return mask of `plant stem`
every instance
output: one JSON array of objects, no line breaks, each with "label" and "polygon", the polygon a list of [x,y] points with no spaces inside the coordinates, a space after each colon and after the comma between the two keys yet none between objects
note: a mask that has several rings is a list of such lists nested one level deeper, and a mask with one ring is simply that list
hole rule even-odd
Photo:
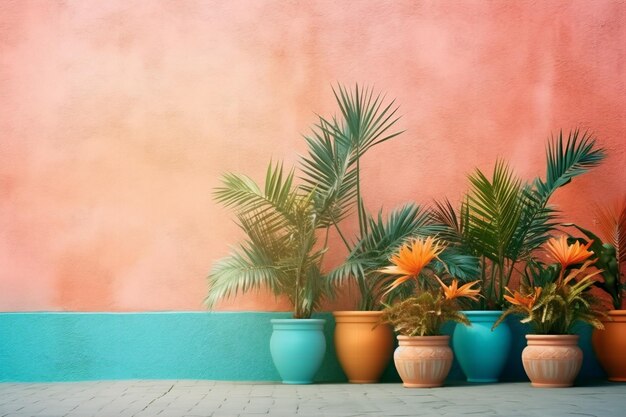
[{"label": "plant stem", "polygon": [[357,208],[359,225],[359,229],[360,237],[364,237],[364,231],[362,214],[363,212],[361,193],[360,186],[360,155],[359,142],[357,139],[356,144],[356,190]]},{"label": "plant stem", "polygon": [[353,251],[352,250],[352,249],[341,231],[333,215],[331,214],[330,213],[330,217],[333,224],[343,242],[349,252]]},{"label": "plant stem", "polygon": [[324,251],[321,256],[319,262],[321,268],[321,264],[322,265],[324,257],[326,253],[327,243],[328,245],[329,236],[330,226],[327,226],[326,229],[325,237],[323,246],[324,250]]},{"label": "plant stem", "polygon": [[[481,279],[483,291],[485,290],[486,280],[486,263],[485,265],[486,260],[485,256],[482,256],[481,263]],[[488,297],[482,297],[480,301],[480,307],[481,309],[485,309],[486,303],[486,298]]]}]

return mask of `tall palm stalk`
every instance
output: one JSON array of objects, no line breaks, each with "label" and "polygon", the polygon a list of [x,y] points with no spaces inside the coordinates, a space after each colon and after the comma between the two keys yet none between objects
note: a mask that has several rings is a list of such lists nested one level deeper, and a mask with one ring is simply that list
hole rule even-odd
[{"label": "tall palm stalk", "polygon": [[[384,96],[374,93],[371,88],[361,88],[357,85],[351,91],[340,85],[333,91],[340,110],[341,116],[329,118],[320,117],[309,136],[304,136],[308,146],[308,154],[302,158],[304,189],[313,194],[320,227],[331,225],[338,233],[349,254],[345,262],[329,273],[330,281],[336,286],[353,279],[360,292],[359,310],[371,310],[381,308],[380,302],[385,284],[390,278],[376,271],[388,264],[389,257],[404,243],[412,237],[432,234],[426,211],[414,204],[409,204],[394,210],[385,217],[380,211],[375,217],[367,213],[361,193],[361,157],[372,148],[399,135],[401,131],[395,130],[395,124],[399,119],[394,101],[387,103]],[[477,262],[471,257],[451,249],[440,255],[450,269],[459,277],[468,277],[477,271]],[[342,221],[355,211],[358,219],[358,235],[350,240],[341,228]]]},{"label": "tall palm stalk", "polygon": [[497,161],[490,179],[478,168],[469,176],[470,188],[463,201],[458,214],[449,201],[438,202],[432,213],[439,235],[462,252],[471,254],[481,259],[481,273],[483,296],[480,307],[489,309],[502,307],[504,292],[518,263],[530,260],[533,251],[543,244],[558,225],[557,210],[548,203],[555,190],[569,183],[577,176],[598,165],[605,157],[604,150],[595,146],[595,139],[586,132],[581,134],[579,130],[572,130],[565,141],[562,131],[548,142],[546,160],[547,170],[545,179],[537,178],[531,183],[524,182],[514,174],[506,162]]}]

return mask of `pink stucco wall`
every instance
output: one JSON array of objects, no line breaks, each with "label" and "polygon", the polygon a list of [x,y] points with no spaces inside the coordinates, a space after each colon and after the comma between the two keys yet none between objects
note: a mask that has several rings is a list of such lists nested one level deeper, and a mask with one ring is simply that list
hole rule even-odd
[{"label": "pink stucco wall", "polygon": [[[626,192],[626,90],[626,4],[622,1],[327,1],[96,1],[5,1],[0,2],[0,310],[137,310],[202,309],[207,271],[240,236],[227,211],[216,205],[209,194],[223,171],[241,171],[260,179],[270,158],[294,162],[304,146],[300,136],[315,119],[313,111],[326,114],[334,111],[331,82],[372,84],[397,99],[404,116],[400,124],[406,133],[372,153],[364,162],[365,200],[369,208],[389,207],[411,200],[425,203],[444,196],[457,200],[466,187],[466,174],[476,166],[489,170],[497,156],[506,157],[523,177],[541,175],[545,139],[559,128],[579,127],[592,130],[611,156],[602,167],[559,192],[555,201],[571,221],[592,225],[588,202],[609,200]],[[251,294],[220,306],[226,309],[278,309],[286,307],[264,294]],[[350,306],[349,299],[327,307]]]}]

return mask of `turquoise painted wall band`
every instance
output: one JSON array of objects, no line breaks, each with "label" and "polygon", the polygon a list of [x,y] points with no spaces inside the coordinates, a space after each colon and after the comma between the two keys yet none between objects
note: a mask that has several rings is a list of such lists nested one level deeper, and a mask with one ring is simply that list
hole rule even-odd
[{"label": "turquoise painted wall band", "polygon": [[[177,312],[133,313],[60,313],[35,312],[31,313],[0,313],[0,381],[60,381],[138,379],[191,379],[269,381],[280,381],[279,376],[273,365],[269,349],[272,327],[270,322],[271,318],[290,318],[290,313],[242,312]],[[330,313],[321,313],[314,317],[326,319],[325,332],[327,343],[326,357],[316,377],[317,382],[342,382],[346,379],[337,361],[332,340],[334,321]],[[589,347],[589,329],[584,329],[580,340],[586,358],[580,378],[597,378],[603,375]],[[512,366],[504,376],[505,380],[525,380],[518,367]],[[382,381],[399,381],[391,363]],[[458,370],[453,369],[449,379],[463,379]],[[510,363],[517,363],[511,358],[519,358],[519,352],[511,352]]]}]

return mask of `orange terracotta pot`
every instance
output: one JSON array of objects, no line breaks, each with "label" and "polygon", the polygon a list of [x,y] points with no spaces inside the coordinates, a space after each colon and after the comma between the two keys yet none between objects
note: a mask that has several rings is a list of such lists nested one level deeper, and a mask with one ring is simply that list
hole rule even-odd
[{"label": "orange terracotta pot", "polygon": [[442,386],[450,370],[453,359],[453,353],[449,345],[450,336],[398,336],[399,345],[394,354],[394,360],[396,367],[405,387],[414,388],[420,388],[437,387]]},{"label": "orange terracotta pot", "polygon": [[552,388],[572,386],[581,368],[583,356],[582,350],[578,346],[579,335],[526,335],[527,346],[522,353],[523,366],[533,386],[538,387],[548,387]]},{"label": "orange terracotta pot", "polygon": [[607,374],[610,381],[622,382],[626,382],[626,310],[613,310],[608,312],[608,319],[603,320],[605,330],[594,330],[592,337],[592,343],[595,354],[602,367]]},{"label": "orange terracotta pot", "polygon": [[339,362],[351,383],[374,383],[379,381],[391,358],[394,347],[393,333],[390,326],[378,323],[382,312],[378,311],[338,311],[333,313],[336,323],[334,335],[335,348]]}]

